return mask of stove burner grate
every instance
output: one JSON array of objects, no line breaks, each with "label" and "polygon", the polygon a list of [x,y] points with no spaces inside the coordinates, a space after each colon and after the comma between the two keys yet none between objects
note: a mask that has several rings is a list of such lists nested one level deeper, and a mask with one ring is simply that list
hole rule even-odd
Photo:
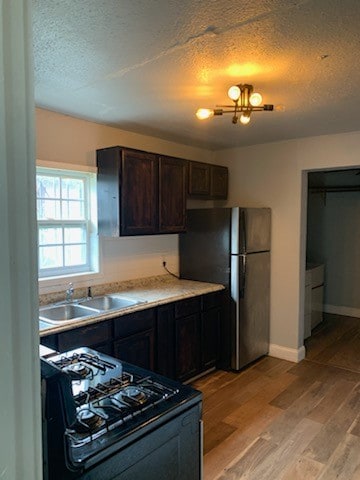
[{"label": "stove burner grate", "polygon": [[105,418],[98,413],[93,411],[90,407],[81,407],[77,412],[76,419],[77,417],[77,422],[75,426],[75,430],[81,433],[87,433],[92,432],[103,426],[105,423]]},{"label": "stove burner grate", "polygon": [[109,370],[116,369],[116,364],[112,363],[100,358],[99,356],[87,353],[74,353],[70,356],[66,356],[64,355],[55,361],[52,362],[57,366],[62,369],[67,369],[72,365],[76,365],[80,363],[90,369],[93,368],[102,373],[104,373]]},{"label": "stove burner grate", "polygon": [[64,367],[63,370],[68,373],[73,379],[86,378],[93,378],[93,370],[83,363],[81,362],[77,362],[79,363],[72,363],[67,366]]},{"label": "stove burner grate", "polygon": [[122,362],[97,352],[88,351],[84,348],[77,351],[72,351],[53,358],[51,362],[66,373],[72,381],[72,394],[77,417],[75,422],[67,427],[66,434],[71,446],[77,447],[92,443],[95,440],[117,430],[121,425],[124,430],[130,429],[150,417],[153,408],[158,410],[158,404],[177,394],[179,390],[162,384],[150,375],[144,376],[141,371],[137,372],[123,371]]},{"label": "stove burner grate", "polygon": [[117,395],[118,399],[131,406],[136,406],[144,404],[148,399],[148,397],[146,393],[142,390],[135,386],[128,386],[121,390],[119,394]]}]

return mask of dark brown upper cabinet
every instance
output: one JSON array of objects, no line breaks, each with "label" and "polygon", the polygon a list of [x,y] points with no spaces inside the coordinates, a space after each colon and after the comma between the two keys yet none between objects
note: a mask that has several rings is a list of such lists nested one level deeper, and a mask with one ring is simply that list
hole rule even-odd
[{"label": "dark brown upper cabinet", "polygon": [[180,232],[185,230],[186,182],[186,162],[180,159],[160,156],[156,154],[119,147],[105,148],[97,151],[98,183],[98,222],[100,235],[115,236],[125,236]]},{"label": "dark brown upper cabinet", "polygon": [[228,194],[228,169],[226,167],[199,162],[189,161],[189,176],[188,193],[190,197],[208,199],[226,199]]},{"label": "dark brown upper cabinet", "polygon": [[223,166],[211,165],[210,168],[210,196],[215,199],[227,199],[228,193],[228,168]]},{"label": "dark brown upper cabinet", "polygon": [[159,159],[159,231],[162,233],[173,233],[185,231],[186,217],[186,192],[187,170],[187,162],[177,158],[161,156]]},{"label": "dark brown upper cabinet", "polygon": [[120,205],[121,215],[121,235],[135,235],[154,234],[158,232],[158,163],[156,155],[137,151],[126,150],[122,150],[121,177],[121,183],[120,187],[121,193]]},{"label": "dark brown upper cabinet", "polygon": [[190,196],[210,196],[210,165],[205,163],[190,161],[189,164],[189,185],[188,192]]}]

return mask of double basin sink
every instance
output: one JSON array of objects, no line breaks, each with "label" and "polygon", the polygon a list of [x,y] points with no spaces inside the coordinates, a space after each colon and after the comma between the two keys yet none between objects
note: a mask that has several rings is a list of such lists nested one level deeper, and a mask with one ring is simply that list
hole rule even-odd
[{"label": "double basin sink", "polygon": [[102,314],[108,311],[121,310],[138,304],[145,303],[143,300],[128,298],[118,294],[111,294],[92,298],[85,299],[59,305],[48,306],[40,308],[39,313],[39,319],[48,323],[57,324],[70,321],[76,321],[84,318],[91,317]]}]

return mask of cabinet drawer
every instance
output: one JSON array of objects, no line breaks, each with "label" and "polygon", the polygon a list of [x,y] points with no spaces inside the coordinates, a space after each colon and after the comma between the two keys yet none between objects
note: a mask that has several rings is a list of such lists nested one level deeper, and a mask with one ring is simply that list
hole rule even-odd
[{"label": "cabinet drawer", "polygon": [[147,309],[131,314],[116,318],[114,321],[114,338],[129,336],[145,330],[149,330],[154,327],[155,317],[155,309]]},{"label": "cabinet drawer", "polygon": [[220,292],[216,292],[204,295],[202,298],[202,309],[205,310],[209,310],[209,309],[222,306],[223,298],[223,291],[218,291]]},{"label": "cabinet drawer", "polygon": [[40,338],[40,342],[41,344],[57,351],[58,349],[58,344],[57,335],[55,334],[56,335],[51,335],[45,336]]},{"label": "cabinet drawer", "polygon": [[97,344],[105,343],[111,340],[111,321],[106,321],[104,322],[90,325],[61,333],[58,336],[58,348],[60,352],[83,346],[93,346]]},{"label": "cabinet drawer", "polygon": [[201,308],[201,297],[199,296],[200,297],[195,297],[180,301],[175,303],[175,318],[185,317],[192,314],[199,312]]}]

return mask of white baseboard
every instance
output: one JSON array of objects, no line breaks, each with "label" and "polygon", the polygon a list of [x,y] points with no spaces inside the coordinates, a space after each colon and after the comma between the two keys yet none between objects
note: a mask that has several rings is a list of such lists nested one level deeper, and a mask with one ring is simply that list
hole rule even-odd
[{"label": "white baseboard", "polygon": [[270,344],[269,349],[269,356],[286,360],[293,362],[298,363],[305,358],[305,347],[303,346],[297,349],[294,349],[275,344]]},{"label": "white baseboard", "polygon": [[353,317],[360,318],[360,308],[356,308],[343,306],[339,306],[326,304],[323,307],[325,313],[328,313],[340,315]]}]

